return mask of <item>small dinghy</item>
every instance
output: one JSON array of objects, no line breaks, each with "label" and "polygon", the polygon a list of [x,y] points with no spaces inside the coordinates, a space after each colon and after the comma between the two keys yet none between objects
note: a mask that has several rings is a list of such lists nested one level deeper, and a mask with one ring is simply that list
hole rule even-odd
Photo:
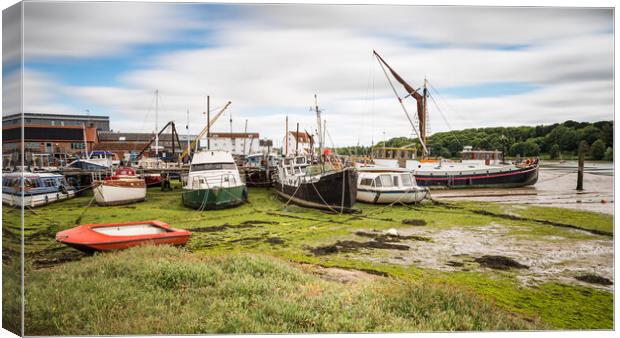
[{"label": "small dinghy", "polygon": [[157,245],[165,244],[172,245],[184,245],[189,239],[191,232],[185,230],[170,228],[168,224],[156,220],[150,221],[104,224],[91,224],[81,225],[77,227],[59,232],[55,235],[57,241],[77,249],[85,252],[104,251],[124,249],[149,243]]},{"label": "small dinghy", "polygon": [[107,205],[119,205],[132,203],[146,200],[146,184],[144,178],[137,178],[134,168],[120,168],[115,171],[115,175],[102,181],[98,181],[93,189],[94,195],[98,205],[106,206]]}]

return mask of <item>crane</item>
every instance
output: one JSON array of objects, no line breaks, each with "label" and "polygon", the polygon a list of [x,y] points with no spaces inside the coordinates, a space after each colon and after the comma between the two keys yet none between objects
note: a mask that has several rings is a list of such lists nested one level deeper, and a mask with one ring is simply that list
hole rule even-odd
[{"label": "crane", "polygon": [[224,107],[214,116],[197,136],[191,143],[184,152],[180,155],[180,159],[185,159],[190,153],[192,148],[194,148],[195,144],[205,135],[206,135],[209,130],[210,126],[214,124],[217,120],[224,112],[230,105],[233,102],[229,101],[228,101]]},{"label": "crane", "polygon": [[137,160],[141,159],[149,147],[156,141],[156,151],[158,151],[158,145],[157,145],[159,137],[170,125],[171,129],[171,133],[172,147],[173,157],[175,152],[175,139],[178,146],[181,150],[181,145],[175,125],[174,121],[170,121],[155,135],[151,139],[144,147],[136,157]]}]

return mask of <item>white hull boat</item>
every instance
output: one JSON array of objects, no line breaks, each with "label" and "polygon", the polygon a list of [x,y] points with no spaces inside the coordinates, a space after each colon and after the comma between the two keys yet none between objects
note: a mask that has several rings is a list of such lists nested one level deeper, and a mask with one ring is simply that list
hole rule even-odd
[{"label": "white hull boat", "polygon": [[119,168],[111,179],[98,182],[97,186],[93,188],[94,194],[97,204],[102,205],[114,205],[127,204],[142,201],[146,199],[146,184],[144,179],[136,178],[134,169],[128,168]]},{"label": "white hull boat", "polygon": [[357,201],[376,204],[383,204],[400,203],[407,204],[418,203],[428,196],[429,192],[427,188],[417,186],[415,178],[410,171],[404,169],[373,167],[358,168]]},{"label": "white hull boat", "polygon": [[76,195],[74,190],[68,190],[67,193],[59,192],[48,193],[44,194],[32,195],[25,195],[23,199],[22,199],[21,195],[17,195],[8,193],[2,193],[2,203],[11,206],[23,206],[36,207],[48,204],[53,202],[60,201],[66,199],[72,198]]},{"label": "white hull boat", "polygon": [[17,206],[24,206],[35,207],[74,197],[76,193],[76,189],[68,184],[62,175],[50,173],[16,172],[3,174],[2,181],[2,203],[12,207]]}]

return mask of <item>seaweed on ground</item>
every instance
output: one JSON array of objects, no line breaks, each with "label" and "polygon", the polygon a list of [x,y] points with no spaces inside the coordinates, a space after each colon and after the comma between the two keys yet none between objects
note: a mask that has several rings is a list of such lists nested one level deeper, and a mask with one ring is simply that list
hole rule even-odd
[{"label": "seaweed on ground", "polygon": [[485,256],[473,259],[482,266],[494,269],[503,270],[507,270],[511,268],[524,269],[528,269],[529,267],[518,262],[511,258],[503,256],[497,255],[483,255]]},{"label": "seaweed on ground", "polygon": [[585,282],[593,284],[598,284],[607,286],[609,285],[613,285],[613,282],[607,278],[600,276],[592,274],[586,274],[584,275],[576,276],[575,279]]},{"label": "seaweed on ground", "polygon": [[364,242],[352,241],[348,240],[346,241],[338,241],[334,244],[322,246],[317,247],[310,250],[315,256],[327,255],[342,252],[353,252],[357,251],[362,248],[377,249],[409,250],[409,246],[398,244],[394,244],[381,241],[373,241]]}]

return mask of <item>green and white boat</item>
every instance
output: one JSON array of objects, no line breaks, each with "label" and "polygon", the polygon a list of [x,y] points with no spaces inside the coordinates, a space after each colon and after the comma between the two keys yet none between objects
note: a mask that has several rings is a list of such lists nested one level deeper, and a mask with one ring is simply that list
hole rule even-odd
[{"label": "green and white boat", "polygon": [[183,187],[182,198],[184,205],[191,208],[201,210],[219,209],[237,206],[247,201],[247,189],[245,185],[242,181],[237,167],[232,156],[229,152],[218,150],[206,150],[194,154],[191,164],[186,185]]}]

